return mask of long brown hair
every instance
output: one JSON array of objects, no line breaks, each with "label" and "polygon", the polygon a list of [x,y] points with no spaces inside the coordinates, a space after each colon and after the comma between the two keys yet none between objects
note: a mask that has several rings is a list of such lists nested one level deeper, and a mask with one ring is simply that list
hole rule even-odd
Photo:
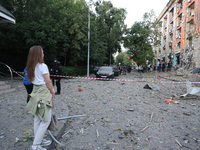
[{"label": "long brown hair", "polygon": [[43,56],[42,54],[43,50],[41,46],[32,46],[29,51],[27,62],[27,71],[28,79],[29,81],[33,81],[35,77],[35,73],[34,75],[35,68],[38,63],[43,63]]}]

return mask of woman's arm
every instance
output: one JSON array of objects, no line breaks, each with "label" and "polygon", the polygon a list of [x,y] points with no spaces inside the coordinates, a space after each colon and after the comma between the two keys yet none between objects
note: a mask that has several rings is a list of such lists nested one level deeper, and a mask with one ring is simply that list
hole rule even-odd
[{"label": "woman's arm", "polygon": [[50,92],[52,95],[52,100],[54,98],[55,94],[55,92],[53,88],[52,83],[51,81],[48,73],[44,74],[43,75],[47,88],[51,91]]}]

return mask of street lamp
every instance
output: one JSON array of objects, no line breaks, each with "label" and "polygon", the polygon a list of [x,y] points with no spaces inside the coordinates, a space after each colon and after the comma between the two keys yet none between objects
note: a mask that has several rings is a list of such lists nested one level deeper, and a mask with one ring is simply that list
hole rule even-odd
[{"label": "street lamp", "polygon": [[90,50],[90,0],[89,0],[89,4],[88,13],[88,54],[87,67],[87,77],[89,77],[89,64]]},{"label": "street lamp", "polygon": [[[90,50],[90,6],[91,0],[89,0],[89,4],[88,13],[88,53],[87,66],[87,77],[89,77],[89,64]],[[76,0],[74,0],[74,3],[76,3]]]}]

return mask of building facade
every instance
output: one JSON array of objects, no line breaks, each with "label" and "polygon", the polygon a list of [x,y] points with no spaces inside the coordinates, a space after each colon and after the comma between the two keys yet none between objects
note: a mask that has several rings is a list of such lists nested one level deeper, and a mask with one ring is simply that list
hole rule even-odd
[{"label": "building facade", "polygon": [[161,44],[153,48],[155,56],[154,59],[154,63],[157,63],[159,61],[169,63],[167,62],[171,62],[173,67],[184,67],[187,69],[200,67],[200,0],[170,0],[161,13],[157,19],[162,22],[162,28],[158,29],[161,34],[160,40]]}]

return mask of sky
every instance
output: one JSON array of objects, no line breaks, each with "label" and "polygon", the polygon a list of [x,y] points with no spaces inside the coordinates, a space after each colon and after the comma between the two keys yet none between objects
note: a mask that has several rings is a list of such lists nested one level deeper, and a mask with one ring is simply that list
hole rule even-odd
[{"label": "sky", "polygon": [[149,12],[153,9],[154,10],[157,17],[159,16],[162,11],[169,1],[170,0],[110,0],[112,3],[114,7],[121,8],[125,8],[127,12],[125,23],[129,27],[131,27],[134,23],[136,21],[142,21],[142,20],[144,13]]},{"label": "sky", "polygon": [[[142,20],[144,13],[149,12],[153,9],[154,10],[157,17],[159,16],[159,15],[162,11],[169,1],[170,0],[104,0],[107,1],[111,1],[114,7],[121,8],[127,9],[125,10],[127,11],[125,23],[129,28],[133,25],[135,21],[142,21]],[[88,1],[90,0],[86,0]],[[92,0],[94,1],[96,0]]]},{"label": "sky", "polygon": [[[111,1],[114,7],[120,8],[124,8],[127,12],[126,17],[125,24],[127,24],[127,27],[130,28],[136,21],[138,22],[143,20],[143,16],[145,12],[149,13],[152,9],[155,11],[155,15],[158,17],[162,11],[169,1],[170,0],[103,0],[106,1]],[[124,47],[122,45],[122,51],[126,51]],[[86,0],[88,3],[89,5],[89,1],[92,1],[92,0]],[[98,1],[97,0],[93,0],[93,1],[94,2]],[[118,53],[115,55],[116,56]]]}]

